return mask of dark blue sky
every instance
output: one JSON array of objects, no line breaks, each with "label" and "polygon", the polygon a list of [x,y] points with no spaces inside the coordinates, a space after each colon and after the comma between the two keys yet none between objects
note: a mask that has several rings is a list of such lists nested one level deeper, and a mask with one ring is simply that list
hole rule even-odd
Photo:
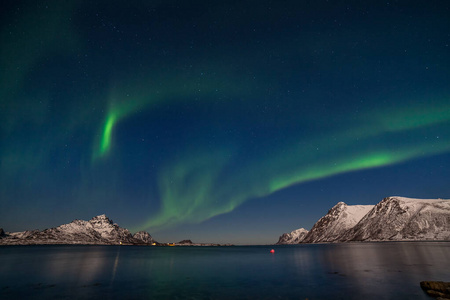
[{"label": "dark blue sky", "polygon": [[190,239],[196,242],[245,243],[273,243],[281,233],[304,227],[308,229],[338,201],[350,204],[376,204],[384,197],[394,195],[423,198],[450,198],[449,172],[450,152],[450,4],[445,1],[310,1],[229,1],[222,3],[211,1],[115,1],[113,6],[110,1],[4,1],[1,8],[0,29],[0,226],[9,231],[51,227],[104,213],[122,226],[134,231],[146,229],[160,242]]}]

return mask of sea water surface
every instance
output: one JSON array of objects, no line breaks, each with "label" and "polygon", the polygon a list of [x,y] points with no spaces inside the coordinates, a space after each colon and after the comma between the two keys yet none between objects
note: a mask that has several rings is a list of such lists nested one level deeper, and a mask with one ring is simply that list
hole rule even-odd
[{"label": "sea water surface", "polygon": [[315,244],[276,246],[183,247],[107,246],[0,246],[0,299],[203,299],[431,299],[421,289],[419,283],[424,280],[450,281],[450,242],[395,242],[385,243]]}]

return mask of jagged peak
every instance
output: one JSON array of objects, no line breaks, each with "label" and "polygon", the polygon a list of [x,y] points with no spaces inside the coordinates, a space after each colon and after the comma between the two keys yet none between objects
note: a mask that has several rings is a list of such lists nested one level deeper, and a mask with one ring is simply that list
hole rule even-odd
[{"label": "jagged peak", "polygon": [[103,214],[96,216],[91,219],[108,219],[109,221],[109,218],[105,215],[107,214]]},{"label": "jagged peak", "polygon": [[107,214],[100,214],[102,215],[95,216],[90,220],[111,220],[105,215]]},{"label": "jagged peak", "polygon": [[104,223],[113,225],[113,221],[110,219],[104,214],[93,217],[89,222],[92,223]]},{"label": "jagged peak", "polygon": [[330,214],[343,211],[348,205],[346,203],[342,202],[339,202],[331,208],[328,212],[328,214]]},{"label": "jagged peak", "polygon": [[335,209],[341,209],[347,207],[345,206],[349,206],[347,204],[341,201],[342,202],[338,202],[334,207],[333,205],[332,210]]}]

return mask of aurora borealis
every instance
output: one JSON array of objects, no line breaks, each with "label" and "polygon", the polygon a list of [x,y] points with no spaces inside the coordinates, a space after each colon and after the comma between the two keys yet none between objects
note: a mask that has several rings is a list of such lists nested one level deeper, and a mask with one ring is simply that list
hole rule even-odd
[{"label": "aurora borealis", "polygon": [[343,2],[313,1],[234,1],[223,3],[200,1],[142,1],[109,3],[105,1],[7,1],[2,4],[0,27],[1,62],[0,79],[0,226],[9,231],[50,227],[104,213],[129,230],[148,230],[158,241],[175,241],[189,238],[196,242],[272,243],[281,233],[302,227],[308,228],[334,204],[341,201],[351,204],[375,204],[383,197],[394,195],[430,198],[450,198],[450,45],[450,5],[444,1]]}]

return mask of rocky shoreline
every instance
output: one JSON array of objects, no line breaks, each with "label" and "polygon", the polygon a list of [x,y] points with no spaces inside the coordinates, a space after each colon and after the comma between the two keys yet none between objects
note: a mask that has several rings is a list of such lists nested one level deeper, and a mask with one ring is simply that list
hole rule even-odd
[{"label": "rocky shoreline", "polygon": [[429,296],[439,299],[450,299],[450,282],[436,281],[423,281],[419,283],[421,287]]}]

